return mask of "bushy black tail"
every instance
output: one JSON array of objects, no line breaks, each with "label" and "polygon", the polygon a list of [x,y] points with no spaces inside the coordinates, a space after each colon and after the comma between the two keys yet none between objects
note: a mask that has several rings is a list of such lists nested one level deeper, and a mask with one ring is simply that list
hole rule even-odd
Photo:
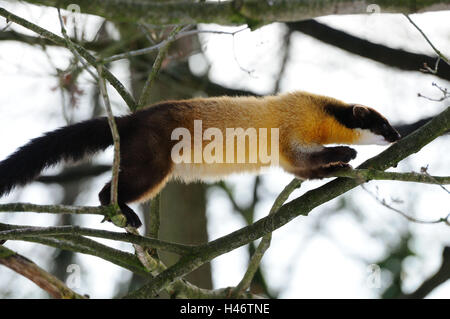
[{"label": "bushy black tail", "polygon": [[61,128],[51,132],[46,133],[44,136],[33,139],[27,144],[21,147],[6,159],[0,163],[0,197],[10,192],[15,186],[24,185],[37,177],[44,168],[51,166],[62,160],[80,160],[87,154],[96,152],[104,149],[113,144],[111,132],[106,118],[97,118]]}]

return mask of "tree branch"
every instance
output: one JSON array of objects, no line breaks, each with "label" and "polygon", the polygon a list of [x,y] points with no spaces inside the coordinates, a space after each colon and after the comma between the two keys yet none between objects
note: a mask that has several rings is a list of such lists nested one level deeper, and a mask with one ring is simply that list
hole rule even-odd
[{"label": "tree branch", "polygon": [[160,69],[167,53],[172,42],[176,40],[176,35],[182,30],[182,26],[175,27],[159,50],[158,54],[155,60],[150,73],[145,83],[140,96],[137,108],[131,111],[135,111],[142,108],[149,103],[150,99],[150,92],[154,82],[160,71]]},{"label": "tree branch", "polygon": [[447,281],[450,277],[450,247],[448,246],[444,248],[442,256],[443,260],[441,265],[437,272],[432,276],[423,282],[420,287],[413,292],[409,294],[404,294],[399,296],[398,298],[409,299],[421,299],[426,297],[429,293],[442,284]]},{"label": "tree branch", "polygon": [[448,214],[445,218],[443,217],[440,218],[435,220],[422,220],[414,217],[388,204],[384,198],[381,198],[367,189],[364,185],[360,186],[370,195],[382,205],[387,208],[396,213],[407,219],[408,221],[421,224],[435,224],[444,223],[449,226],[450,226],[449,217],[450,219],[450,214]]},{"label": "tree branch", "polygon": [[120,138],[117,126],[113,115],[109,98],[106,87],[106,84],[103,77],[103,68],[102,64],[97,66],[97,71],[99,75],[99,83],[98,83],[103,99],[105,106],[106,111],[109,125],[113,139],[114,151],[111,184],[111,204],[116,206],[118,209],[118,185],[120,162]]},{"label": "tree branch", "polygon": [[0,238],[9,240],[13,239],[21,239],[25,237],[45,237],[59,235],[78,235],[83,236],[96,237],[118,241],[122,241],[141,245],[141,246],[161,249],[161,250],[173,252],[179,254],[187,254],[192,252],[195,250],[195,246],[191,246],[167,242],[152,238],[125,233],[93,229],[76,226],[57,226],[53,227],[29,227],[4,231],[0,231]]},{"label": "tree branch", "polygon": [[427,42],[435,52],[440,58],[441,59],[445,61],[447,65],[450,65],[450,63],[447,57],[442,54],[429,39],[419,26],[406,14],[403,15],[408,19],[408,20],[421,34]]},{"label": "tree branch", "polygon": [[[333,28],[314,20],[298,21],[286,24],[291,30],[301,32],[323,42],[346,51],[372,60],[386,65],[392,67],[407,71],[420,71],[424,64],[433,65],[436,63],[437,56],[435,57],[417,53],[410,52],[400,49],[394,49],[384,45],[373,43],[367,40],[363,39]],[[440,66],[435,75],[446,80],[450,80],[450,65],[444,64]]]},{"label": "tree branch", "polygon": [[29,212],[42,213],[65,214],[88,214],[101,215],[106,217],[119,227],[124,227],[126,223],[126,218],[122,214],[118,214],[116,207],[112,206],[79,206],[57,205],[39,205],[27,203],[13,203],[9,204],[0,204],[0,213],[5,212]]},{"label": "tree branch", "polygon": [[12,251],[5,247],[0,245],[0,263],[32,281],[37,285],[48,293],[54,298],[75,299],[86,299],[86,297],[76,293],[69,288],[60,280],[44,270],[28,259]]},{"label": "tree branch", "polygon": [[[367,1],[357,0],[352,1],[346,0],[323,1],[309,0],[276,0],[272,1],[250,0],[238,0],[215,2],[194,2],[190,1],[174,2],[161,2],[130,0],[25,0],[30,3],[64,7],[74,3],[79,5],[83,13],[98,15],[115,22],[142,22],[159,25],[202,23],[215,23],[225,25],[248,24],[252,26],[259,26],[274,22],[295,21],[333,14],[359,14],[367,12]],[[381,6],[386,13],[400,12],[405,13],[410,13],[422,11],[444,10],[450,7],[446,1],[432,0],[419,1],[411,0],[375,0],[371,1]]]},{"label": "tree branch", "polygon": [[150,208],[150,223],[148,232],[148,236],[155,238],[159,238],[160,217],[161,197],[160,193],[151,199]]},{"label": "tree branch", "polygon": [[162,71],[161,75],[166,77],[180,86],[187,87],[193,90],[200,90],[206,92],[208,95],[213,96],[229,95],[232,96],[259,96],[261,95],[244,89],[229,88],[213,82],[209,80],[208,76],[197,76],[192,74],[186,64],[182,64],[172,68],[167,68]]},{"label": "tree branch", "polygon": [[87,72],[92,76],[95,81],[98,81],[98,79],[94,73],[90,70],[89,66],[84,59],[80,55],[76,49],[74,44],[71,39],[70,39],[64,26],[64,22],[59,7],[58,10],[58,15],[60,23],[61,31],[66,42],[66,46],[72,53],[75,57],[84,67]]},{"label": "tree branch", "polygon": [[[272,236],[271,232],[263,237],[261,241],[256,250],[252,256],[248,266],[247,270],[242,279],[232,292],[233,297],[242,293],[247,290],[250,286],[252,280],[258,269],[261,261],[264,254],[270,246]],[[298,179],[293,179],[283,190],[277,197],[268,215],[275,213],[283,205],[290,195],[295,189],[299,188],[303,181]]]},{"label": "tree branch", "polygon": [[[5,9],[0,7],[0,16],[2,16],[9,20],[14,22],[28,29],[33,31],[57,44],[61,46],[68,47],[67,43],[65,39],[30,22],[10,12]],[[130,108],[134,107],[136,103],[131,95],[123,85],[110,71],[105,68],[104,71],[104,76],[111,84],[121,96]],[[93,56],[86,50],[78,44],[74,43],[74,47],[79,54],[89,62],[92,66],[97,66],[98,62],[96,58]]]},{"label": "tree branch", "polygon": [[372,169],[356,169],[352,170],[343,170],[334,174],[337,177],[346,177],[363,180],[365,182],[371,180],[388,180],[408,182],[414,182],[421,183],[442,185],[446,184],[450,184],[450,176],[431,176],[427,174],[422,174],[414,172],[405,173],[393,172],[388,172]]},{"label": "tree branch", "polygon": [[109,208],[104,206],[79,206],[57,205],[40,205],[28,203],[13,203],[9,204],[0,204],[0,212],[27,212],[44,213],[67,214],[91,214],[107,216]]}]

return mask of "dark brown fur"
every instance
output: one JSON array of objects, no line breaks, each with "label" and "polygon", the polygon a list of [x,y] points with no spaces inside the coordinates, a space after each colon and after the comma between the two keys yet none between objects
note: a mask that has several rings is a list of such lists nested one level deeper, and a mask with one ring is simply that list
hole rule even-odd
[{"label": "dark brown fur", "polygon": [[315,179],[327,177],[331,175],[337,170],[349,167],[348,162],[356,157],[357,153],[354,149],[344,146],[339,146],[335,147],[325,147],[319,151],[308,153],[297,153],[289,152],[292,156],[290,160],[294,167],[291,171],[291,173],[302,179]]}]

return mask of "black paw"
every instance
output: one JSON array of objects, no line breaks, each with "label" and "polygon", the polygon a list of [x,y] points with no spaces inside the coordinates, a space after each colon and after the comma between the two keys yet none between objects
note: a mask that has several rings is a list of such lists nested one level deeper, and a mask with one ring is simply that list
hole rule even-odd
[{"label": "black paw", "polygon": [[127,225],[128,225],[135,228],[138,228],[143,225],[138,216],[130,207],[125,204],[119,204],[120,209],[123,215],[126,217],[127,221]]},{"label": "black paw", "polygon": [[346,163],[355,158],[356,158],[357,152],[352,148],[344,146],[341,146],[333,148],[333,152],[335,155],[335,161],[344,162]]}]

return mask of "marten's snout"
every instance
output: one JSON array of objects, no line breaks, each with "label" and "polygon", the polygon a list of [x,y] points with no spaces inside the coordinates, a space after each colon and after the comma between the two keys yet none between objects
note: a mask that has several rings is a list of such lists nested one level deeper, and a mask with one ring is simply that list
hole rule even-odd
[{"label": "marten's snout", "polygon": [[364,130],[368,130],[375,135],[373,138],[366,137],[366,142],[374,140],[376,144],[387,144],[392,143],[397,141],[402,137],[396,129],[392,127],[388,120],[378,112],[371,108],[359,105],[353,105],[353,114],[357,127]]}]

